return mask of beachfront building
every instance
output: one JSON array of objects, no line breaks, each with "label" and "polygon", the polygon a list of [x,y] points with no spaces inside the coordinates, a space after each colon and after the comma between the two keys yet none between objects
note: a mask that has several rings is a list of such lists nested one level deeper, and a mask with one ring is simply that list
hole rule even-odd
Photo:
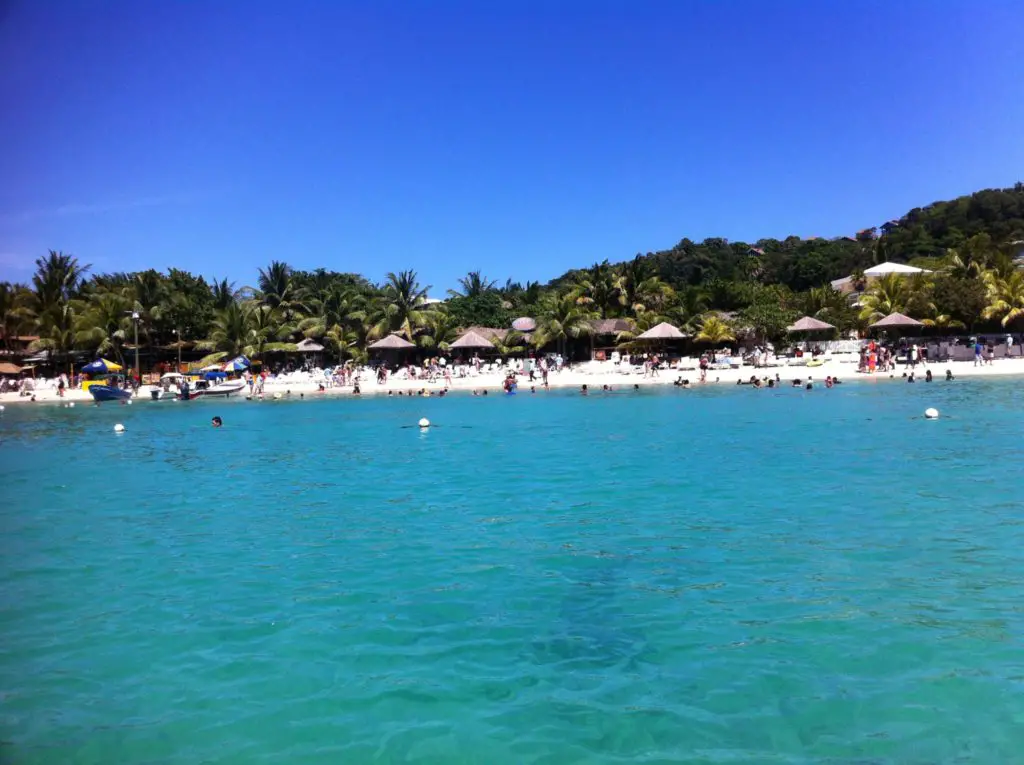
[{"label": "beachfront building", "polygon": [[844,294],[850,295],[863,292],[869,287],[872,281],[889,274],[896,274],[910,276],[921,273],[931,273],[927,270],[901,263],[885,262],[863,271],[864,279],[859,281],[852,275],[830,282],[832,288]]}]

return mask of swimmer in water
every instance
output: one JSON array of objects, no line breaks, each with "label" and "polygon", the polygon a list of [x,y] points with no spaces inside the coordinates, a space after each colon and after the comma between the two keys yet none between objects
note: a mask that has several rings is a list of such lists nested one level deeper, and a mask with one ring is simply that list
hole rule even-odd
[{"label": "swimmer in water", "polygon": [[955,379],[951,371],[952,370],[947,369],[945,375],[947,376],[945,377],[946,381],[952,381]]},{"label": "swimmer in water", "polygon": [[587,384],[582,384],[580,393],[585,396],[588,395],[588,388]]},{"label": "swimmer in water", "polygon": [[222,418],[219,416],[214,416],[211,421],[211,423],[214,428],[218,428],[222,427]]}]

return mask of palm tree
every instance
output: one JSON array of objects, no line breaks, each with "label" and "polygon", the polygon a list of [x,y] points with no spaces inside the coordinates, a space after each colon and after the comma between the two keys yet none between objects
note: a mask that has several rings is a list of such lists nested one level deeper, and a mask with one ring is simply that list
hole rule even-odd
[{"label": "palm tree", "polygon": [[47,309],[40,314],[35,313],[35,322],[39,339],[29,344],[29,350],[33,352],[43,350],[47,351],[62,364],[69,362],[71,353],[75,346],[76,323],[76,301],[68,301],[56,304]]},{"label": "palm tree", "polygon": [[217,312],[213,321],[209,339],[200,343],[201,347],[219,352],[223,356],[235,356],[243,354],[248,346],[252,328],[252,313],[250,308],[236,302],[232,302],[226,307]]},{"label": "palm tree", "polygon": [[284,321],[279,312],[265,305],[246,305],[250,315],[247,342],[242,353],[254,358],[261,358],[266,352],[281,351],[292,351],[296,349],[294,344],[286,340],[297,332],[297,327]]},{"label": "palm tree", "polygon": [[409,270],[397,274],[389,272],[373,313],[372,326],[368,337],[376,339],[391,333],[396,333],[413,342],[415,336],[427,323],[432,313],[426,301],[429,287],[422,287],[418,282],[415,271]]},{"label": "palm tree", "polygon": [[629,320],[632,326],[631,329],[619,332],[616,336],[616,340],[617,344],[623,347],[633,348],[639,346],[643,342],[637,343],[636,338],[642,333],[665,321],[669,321],[668,317],[662,316],[653,311],[648,311],[640,310],[634,319]]},{"label": "palm tree", "polygon": [[504,358],[510,355],[521,353],[525,350],[525,343],[524,336],[516,331],[512,330],[504,334],[500,334],[492,337],[492,343],[500,356]]},{"label": "palm tree", "polygon": [[592,333],[591,320],[595,318],[595,313],[579,302],[573,289],[563,294],[549,293],[541,302],[537,328],[533,337],[534,344],[538,349],[553,342],[557,343],[558,351],[564,353],[569,341],[588,336]]},{"label": "palm tree", "polygon": [[984,319],[998,318],[1004,328],[1008,327],[1024,318],[1024,271],[1017,270],[1003,277],[993,275],[987,278],[988,298],[989,304],[982,313]]},{"label": "palm tree", "polygon": [[938,329],[949,330],[963,330],[967,326],[962,322],[953,318],[947,314],[940,314],[930,318],[925,318],[921,320],[924,325]]},{"label": "palm tree", "polygon": [[700,330],[695,339],[700,342],[704,342],[712,344],[716,344],[735,341],[735,336],[729,325],[719,317],[713,314],[706,314],[703,318],[700,326]]},{"label": "palm tree", "polygon": [[459,279],[461,290],[447,290],[450,297],[477,297],[485,293],[496,289],[497,281],[488,279],[482,275],[481,271],[470,271],[467,276]]},{"label": "palm tree", "polygon": [[365,296],[354,287],[338,282],[332,282],[306,299],[309,315],[298,323],[299,330],[308,338],[323,338],[335,327],[341,327],[347,330],[353,330],[366,319]]},{"label": "palm tree", "polygon": [[860,320],[874,322],[892,313],[905,313],[909,310],[910,296],[906,277],[900,274],[890,273],[882,276],[872,283],[871,287],[861,298]]},{"label": "palm tree", "polygon": [[576,282],[572,286],[570,292],[579,305],[588,307],[598,314],[600,318],[605,318],[612,314],[619,314],[625,303],[625,297],[621,288],[619,278],[606,260],[578,274]]},{"label": "palm tree", "polygon": [[80,265],[75,257],[65,253],[51,250],[46,258],[36,259],[36,271],[33,277],[28,309],[32,317],[39,340],[30,345],[30,350],[47,350],[62,362],[67,362],[74,347],[74,338],[76,330],[76,307],[73,300],[89,267]]},{"label": "palm tree", "polygon": [[229,283],[226,278],[213,283],[211,291],[213,299],[214,309],[220,311],[225,309],[236,300],[236,293],[234,283]]},{"label": "palm tree", "polygon": [[74,337],[75,343],[86,347],[96,355],[112,355],[117,362],[124,366],[123,347],[132,330],[130,317],[133,303],[130,297],[122,290],[115,290],[92,293],[88,299],[80,303],[81,312],[76,317]]},{"label": "palm tree", "polygon": [[34,298],[34,310],[39,314],[68,301],[76,294],[82,280],[91,266],[81,266],[74,256],[57,251],[50,250],[47,257],[36,259],[36,271],[32,278],[32,286]]},{"label": "palm tree", "polygon": [[267,269],[259,269],[258,287],[256,297],[260,304],[279,312],[285,321],[291,321],[295,313],[302,312],[305,308],[300,299],[298,286],[293,277],[293,270],[284,262],[275,260],[271,262]]},{"label": "palm tree", "polygon": [[834,289],[829,284],[824,286],[811,288],[804,299],[802,309],[806,315],[823,320],[832,324],[841,332],[856,325],[856,314],[847,296]]},{"label": "palm tree", "polygon": [[447,351],[451,343],[458,339],[460,329],[455,319],[448,312],[436,311],[429,319],[426,327],[418,339],[421,347]]},{"label": "palm tree", "polygon": [[30,325],[31,314],[28,306],[31,295],[24,286],[0,281],[0,344],[7,350],[11,350],[11,339],[24,333]]},{"label": "palm tree", "polygon": [[691,286],[676,294],[675,299],[675,304],[670,306],[666,311],[669,321],[692,334],[696,330],[703,315],[710,307],[710,296],[702,287]]}]

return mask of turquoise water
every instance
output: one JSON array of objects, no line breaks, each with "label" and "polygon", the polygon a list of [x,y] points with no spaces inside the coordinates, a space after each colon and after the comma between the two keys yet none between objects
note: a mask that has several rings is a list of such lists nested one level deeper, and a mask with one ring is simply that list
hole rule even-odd
[{"label": "turquoise water", "polygon": [[[852,383],[830,391],[733,389],[473,398],[161,403],[67,409],[8,406],[0,421],[3,544],[0,550],[0,761],[7,763],[552,763],[997,763],[1017,761],[1024,750],[1024,532],[1020,438],[1024,400],[1014,382]],[[406,427],[423,415],[442,426],[425,433]],[[943,410],[939,422],[919,419],[927,405]],[[208,427],[213,413],[225,417],[223,430]]]}]

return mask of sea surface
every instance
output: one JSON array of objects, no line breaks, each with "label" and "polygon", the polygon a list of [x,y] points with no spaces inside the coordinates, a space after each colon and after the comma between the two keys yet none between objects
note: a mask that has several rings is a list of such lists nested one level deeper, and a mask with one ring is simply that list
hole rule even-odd
[{"label": "sea surface", "polygon": [[[0,762],[21,765],[255,763],[617,764],[622,763],[1010,763],[1024,759],[1024,395],[1017,381],[858,383],[810,391],[737,388],[470,396],[250,402],[140,402],[133,406],[8,406],[0,418]],[[414,424],[425,415],[437,425],[423,433]],[[943,413],[936,422],[921,416],[932,405]]]}]

